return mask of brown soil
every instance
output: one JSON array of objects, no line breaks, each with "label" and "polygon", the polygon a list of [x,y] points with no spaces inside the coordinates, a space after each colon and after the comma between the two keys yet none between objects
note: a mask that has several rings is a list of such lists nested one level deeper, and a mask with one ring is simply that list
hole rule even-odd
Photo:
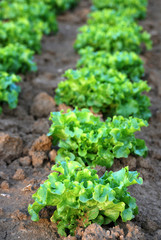
[{"label": "brown soil", "polygon": [[[4,111],[0,118],[0,160],[0,197],[1,201],[0,210],[0,239],[11,240],[23,239],[26,240],[45,240],[60,239],[56,229],[56,225],[49,222],[49,217],[54,209],[45,209],[41,213],[41,220],[36,223],[31,221],[27,211],[28,204],[33,202],[31,196],[43,181],[47,178],[54,160],[55,155],[55,151],[50,152],[51,142],[43,134],[47,134],[50,123],[48,119],[50,111],[58,110],[52,98],[58,82],[64,79],[60,76],[67,68],[74,68],[78,57],[74,51],[72,45],[76,37],[78,27],[85,23],[90,4],[88,0],[82,0],[79,6],[74,10],[59,16],[59,33],[55,36],[45,36],[42,42],[42,54],[35,57],[39,70],[36,74],[29,74],[23,77],[21,84],[22,91],[21,92],[17,109],[13,110],[8,110],[7,106],[4,106]],[[149,0],[148,16],[146,20],[140,23],[151,33],[154,43],[152,51],[146,53],[142,56],[145,61],[146,73],[146,77],[152,89],[149,94],[152,104],[151,110],[153,115],[147,129],[143,129],[138,135],[146,140],[149,149],[149,153],[146,159],[131,157],[128,159],[116,160],[112,170],[117,170],[129,164],[131,170],[136,170],[141,173],[144,180],[144,184],[140,186],[134,186],[130,188],[131,194],[137,199],[137,203],[139,207],[139,214],[133,221],[126,223],[119,223],[118,227],[108,226],[100,227],[95,224],[90,226],[85,231],[80,229],[74,239],[88,239],[92,240],[103,239],[138,239],[157,240],[161,239],[161,148],[161,83],[161,6],[161,0]]]}]

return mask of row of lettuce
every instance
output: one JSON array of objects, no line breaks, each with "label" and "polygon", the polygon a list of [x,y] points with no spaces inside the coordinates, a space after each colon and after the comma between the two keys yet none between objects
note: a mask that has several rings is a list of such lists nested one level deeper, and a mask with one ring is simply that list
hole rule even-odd
[{"label": "row of lettuce", "polygon": [[41,49],[41,42],[43,34],[56,33],[58,29],[58,25],[56,19],[56,15],[74,6],[79,0],[45,0],[41,1],[35,0],[2,0],[0,3],[0,105],[0,113],[2,110],[2,106],[4,102],[8,104],[11,109],[16,107],[18,102],[18,96],[20,91],[20,87],[16,84],[22,80],[17,74],[24,74],[27,72],[36,71],[37,69],[36,63],[33,60],[33,55],[36,53],[40,53]]},{"label": "row of lettuce", "polygon": [[[63,103],[81,108],[92,108],[94,112],[101,112],[108,116],[121,115],[125,117],[132,116],[147,119],[151,116],[149,108],[150,104],[149,98],[142,94],[143,92],[150,91],[146,81],[142,81],[141,79],[144,75],[144,71],[143,62],[138,55],[141,51],[141,44],[142,44],[149,49],[151,48],[151,42],[149,34],[142,29],[135,20],[136,13],[132,8],[134,1],[134,10],[135,8],[135,4],[139,0],[131,0],[128,5],[129,7],[124,10],[120,9],[106,9],[92,12],[89,16],[87,24],[80,28],[78,36],[74,46],[80,55],[81,57],[77,64],[77,69],[75,70],[70,69],[65,73],[66,81],[60,83],[56,91],[56,101],[58,104]],[[138,16],[143,16],[142,7]],[[139,5],[143,5],[145,1],[140,1]],[[95,6],[97,7],[101,6],[96,1]],[[119,1],[114,1],[119,6]]]},{"label": "row of lettuce", "polygon": [[[136,171],[132,172],[126,167],[117,172],[106,172],[103,176],[99,178],[97,172],[94,168],[97,164],[109,168],[113,165],[115,158],[126,158],[131,154],[144,157],[147,153],[147,149],[144,140],[135,138],[135,132],[148,125],[147,121],[151,115],[149,108],[150,104],[149,98],[142,93],[150,90],[146,81],[141,79],[144,75],[144,71],[143,62],[138,54],[145,48],[151,49],[151,42],[149,34],[138,25],[137,20],[144,18],[146,16],[147,4],[147,0],[93,0],[92,12],[89,15],[88,20],[86,25],[80,28],[79,33],[74,46],[80,55],[76,70],[71,69],[66,71],[65,76],[66,80],[59,83],[56,93],[55,99],[57,104],[64,103],[76,109],[74,111],[68,110],[67,113],[59,112],[51,113],[50,119],[52,123],[49,131],[48,136],[52,136],[54,146],[59,146],[56,158],[56,164],[52,167],[53,172],[33,196],[35,201],[28,209],[33,221],[39,221],[39,211],[46,206],[57,206],[50,220],[58,224],[58,233],[63,236],[69,234],[74,235],[77,226],[81,227],[85,227],[92,223],[105,224],[115,222],[120,216],[123,222],[133,219],[138,212],[136,201],[127,191],[127,187],[134,184],[141,184],[142,180]],[[105,122],[91,112],[104,114]],[[140,46],[144,43],[144,47]]]}]

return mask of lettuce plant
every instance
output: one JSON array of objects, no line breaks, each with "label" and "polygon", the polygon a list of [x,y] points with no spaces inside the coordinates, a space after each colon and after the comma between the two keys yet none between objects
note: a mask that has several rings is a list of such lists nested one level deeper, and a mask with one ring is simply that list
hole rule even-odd
[{"label": "lettuce plant", "polygon": [[9,5],[7,0],[2,0],[0,3],[0,19],[5,20],[11,20],[16,21],[20,18],[25,18],[36,25],[40,25],[40,23],[42,27],[42,31],[46,34],[50,33],[51,31],[56,32],[58,29],[56,18],[56,16],[53,10],[46,4],[45,3],[40,1],[37,3],[34,1],[29,2],[22,0],[24,1],[17,0],[11,1]]},{"label": "lettuce plant", "polygon": [[114,115],[113,119],[109,118],[104,122],[101,121],[99,117],[95,117],[89,110],[85,109],[81,111],[75,110],[74,112],[70,111],[64,115],[62,112],[57,112],[51,113],[50,121],[53,121],[49,131],[48,136],[52,136],[53,144],[58,144],[59,147],[58,154],[55,161],[63,161],[64,158],[67,157],[72,161],[79,161],[83,166],[87,165],[94,166],[99,165],[109,167],[111,167],[114,161],[114,158],[120,158],[124,157],[127,158],[130,153],[135,154],[141,156],[145,156],[147,152],[147,148],[144,141],[140,139],[136,139],[134,134],[136,131],[140,131],[140,127],[147,126],[147,122],[141,119],[131,117],[127,119],[121,116],[115,117]]},{"label": "lettuce plant", "polygon": [[18,42],[19,43],[25,45],[26,47],[31,49],[35,51],[36,52],[40,52],[40,44],[42,37],[43,22],[38,25],[34,25],[36,24],[30,22],[25,18],[21,18],[14,22],[0,22],[0,47],[2,47],[6,46],[10,43],[14,44]]},{"label": "lettuce plant", "polygon": [[53,10],[54,8],[57,14],[65,11],[75,6],[80,0],[44,0],[45,2],[46,3],[50,5],[51,7],[52,5]]},{"label": "lettuce plant", "polygon": [[90,25],[103,24],[107,24],[111,26],[117,25],[119,22],[124,21],[133,22],[134,20],[133,13],[132,15],[131,8],[127,8],[123,10],[117,10],[119,11],[112,9],[105,9],[97,11],[91,12],[88,16],[87,24]]},{"label": "lettuce plant", "polygon": [[[20,87],[15,84],[18,82],[20,82],[21,78],[20,77],[15,75],[16,74],[9,74],[5,72],[0,72],[0,103],[2,104],[4,102],[8,103],[9,107],[12,109],[16,107],[17,106],[19,91],[20,93]],[[0,107],[0,114],[2,111],[2,107]]]},{"label": "lettuce plant", "polygon": [[144,73],[144,69],[143,62],[140,57],[136,53],[132,52],[128,52],[124,51],[120,52],[115,52],[111,54],[105,51],[97,51],[95,52],[92,47],[86,47],[88,48],[80,49],[79,53],[81,57],[78,61],[77,65],[78,69],[80,67],[96,68],[100,68],[103,72],[108,71],[108,69],[115,69],[122,73],[126,74],[129,79],[134,81],[138,81],[140,77],[142,77]]},{"label": "lettuce plant", "polygon": [[51,218],[51,221],[58,224],[58,233],[63,236],[67,235],[66,231],[70,232],[71,235],[74,235],[77,225],[84,227],[86,227],[92,223],[104,224],[108,224],[111,222],[115,222],[120,216],[123,222],[133,219],[138,212],[138,208],[136,204],[136,200],[130,194],[127,190],[128,187],[134,184],[142,184],[142,178],[138,178],[139,174],[136,171],[132,172],[126,167],[117,172],[107,172],[99,179],[97,171],[89,167],[85,168],[77,162],[69,162],[65,160],[59,164],[54,165],[52,169],[54,171],[48,176],[48,180],[44,182],[33,196],[34,203],[29,205],[28,210],[32,220],[37,222],[39,219],[39,212],[46,206],[57,206]]},{"label": "lettuce plant", "polygon": [[116,25],[111,27],[111,26],[107,24],[91,25],[85,25],[79,29],[79,33],[77,37],[77,39],[74,45],[75,49],[78,50],[85,47],[89,46],[93,47],[95,51],[102,50],[109,51],[107,52],[122,51],[133,51],[137,53],[141,53],[141,43],[144,43],[147,49],[151,49],[151,43],[150,36],[145,30],[143,33],[143,28],[135,23],[136,22],[130,23],[126,21],[122,21]]},{"label": "lettuce plant", "polygon": [[[14,16],[19,15],[23,14],[18,11],[22,9],[22,13],[25,9],[26,10],[27,15],[34,16],[32,15],[45,18],[49,19],[47,15],[50,14],[50,16],[54,13],[58,14],[71,8],[76,5],[79,1],[80,0],[45,0],[41,1],[37,0],[2,0],[0,4],[1,10],[2,8],[3,13],[0,14],[0,17],[4,19],[5,18],[9,16],[12,18]],[[11,9],[11,7],[14,11],[12,14]],[[8,2],[8,6],[7,4]],[[50,8],[50,12],[49,10]]]},{"label": "lettuce plant", "polygon": [[64,103],[71,106],[81,108],[93,108],[94,113],[100,112],[107,116],[121,115],[125,117],[132,116],[147,119],[151,116],[149,108],[150,104],[150,101],[148,97],[142,94],[143,92],[151,90],[150,89],[145,81],[132,82],[123,74],[113,69],[109,70],[93,66],[93,67],[84,68],[77,70],[67,70],[64,76],[68,79],[59,83],[56,90],[56,94],[55,99],[58,104]]},{"label": "lettuce plant", "polygon": [[[10,108],[15,108],[17,104],[17,100],[20,89],[15,83],[20,81],[19,77],[13,74],[8,73],[24,73],[28,71],[33,71],[37,70],[36,65],[33,61],[33,54],[36,52],[40,52],[42,35],[44,33],[48,34],[52,31],[57,32],[57,25],[55,12],[53,9],[53,3],[58,3],[63,6],[70,6],[77,2],[77,0],[65,0],[61,1],[57,0],[46,0],[42,1],[34,0],[14,0],[16,1],[8,0],[9,1],[3,0],[0,3],[0,70],[0,102],[7,102]],[[2,109],[0,106],[0,113]]]},{"label": "lettuce plant", "polygon": [[10,44],[3,48],[0,48],[0,71],[5,71],[9,73],[24,73],[37,70],[36,63],[33,62],[33,56],[34,52],[29,49],[28,50],[25,46],[18,43],[14,43],[16,44]]},{"label": "lettuce plant", "polygon": [[147,8],[147,0],[111,0],[92,0],[94,7],[94,9],[100,9],[109,8],[114,9],[118,11],[119,10],[123,10],[127,8],[129,9],[129,7],[134,15],[135,13],[135,18],[144,18],[146,16]]}]

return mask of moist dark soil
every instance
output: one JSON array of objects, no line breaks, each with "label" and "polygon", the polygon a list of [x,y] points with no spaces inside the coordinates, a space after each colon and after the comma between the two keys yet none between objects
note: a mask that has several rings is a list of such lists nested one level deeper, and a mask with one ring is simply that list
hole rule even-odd
[{"label": "moist dark soil", "polygon": [[[51,223],[49,219],[54,209],[50,208],[44,209],[41,213],[41,220],[38,222],[32,222],[27,211],[28,204],[33,202],[32,195],[47,177],[51,171],[51,167],[54,163],[55,151],[51,149],[51,140],[46,137],[50,124],[48,120],[50,111],[57,111],[65,107],[63,106],[57,107],[53,99],[55,89],[58,83],[63,80],[62,74],[67,69],[75,67],[78,56],[73,49],[73,43],[76,37],[78,28],[86,22],[86,17],[90,9],[90,0],[81,0],[79,5],[74,10],[69,11],[58,17],[59,25],[59,32],[54,36],[44,36],[42,43],[42,54],[35,57],[38,67],[38,72],[22,76],[21,91],[18,107],[14,110],[10,110],[4,104],[4,110],[0,118],[0,203],[0,239],[11,240],[23,239],[26,240],[51,240],[63,239],[57,234],[56,224]],[[130,187],[129,192],[136,198],[139,209],[139,213],[134,220],[127,223],[118,222],[118,226],[114,227],[113,225],[100,227],[94,223],[86,229],[78,229],[76,237],[67,239],[97,240],[98,239],[134,239],[157,240],[161,239],[161,130],[161,0],[149,0],[148,15],[146,19],[140,23],[151,34],[153,41],[153,49],[141,55],[145,62],[146,74],[146,78],[151,88],[149,95],[152,104],[151,109],[152,113],[152,117],[149,122],[149,127],[143,129],[137,135],[145,140],[149,149],[148,155],[145,159],[138,157],[131,156],[127,159],[115,160],[112,170],[116,171],[129,164],[130,170],[136,170],[140,173],[144,180],[143,185]]]}]

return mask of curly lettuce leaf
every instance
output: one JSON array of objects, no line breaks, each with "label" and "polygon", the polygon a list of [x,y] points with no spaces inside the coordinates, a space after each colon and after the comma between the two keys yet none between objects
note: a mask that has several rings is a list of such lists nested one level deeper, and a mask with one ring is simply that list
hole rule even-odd
[{"label": "curly lettuce leaf", "polygon": [[74,46],[76,50],[80,50],[81,49],[89,46],[94,48],[95,51],[102,50],[104,50],[112,53],[116,51],[126,51],[130,52],[133,51],[137,53],[141,53],[141,44],[144,43],[147,49],[151,49],[152,43],[150,39],[150,35],[147,32],[143,31],[143,28],[135,23],[136,22],[131,23],[128,21],[121,21],[116,25],[112,27],[106,24],[99,24],[99,29],[96,23],[96,25],[85,25],[79,29],[79,33],[75,42]]},{"label": "curly lettuce leaf", "polygon": [[64,103],[71,106],[81,108],[92,108],[95,113],[102,112],[106,116],[123,115],[121,116],[127,117],[132,116],[145,119],[149,119],[151,115],[149,108],[150,104],[150,100],[147,96],[143,95],[143,92],[151,90],[148,86],[146,81],[142,81],[132,82],[123,74],[114,69],[106,70],[106,73],[97,67],[92,66],[87,68],[87,67],[77,70],[71,70],[66,71],[65,76],[67,80],[59,83],[56,93],[55,99],[58,104]]},{"label": "curly lettuce leaf", "polygon": [[50,221],[57,223],[58,233],[63,236],[67,236],[66,230],[68,229],[71,235],[74,235],[75,230],[78,222],[83,224],[81,225],[85,227],[94,222],[96,222],[101,225],[110,223],[111,222],[116,222],[119,217],[125,222],[134,218],[138,211],[135,199],[127,192],[127,187],[134,184],[142,184],[142,179],[137,177],[140,175],[136,172],[129,172],[128,166],[117,172],[106,172],[103,177],[99,179],[97,171],[89,167],[85,168],[76,162],[72,162],[64,161],[64,162],[57,164],[53,167],[54,172],[49,175],[48,179],[44,182],[33,196],[35,203],[29,205],[28,210],[32,220],[37,222],[39,219],[39,211],[46,206],[57,206]]},{"label": "curly lettuce leaf", "polygon": [[140,18],[145,18],[147,10],[147,0],[121,0],[123,1],[117,0],[112,0],[114,1],[108,0],[92,0],[93,5],[93,9],[100,9],[100,10],[108,8],[109,9],[116,9],[114,10],[125,12],[123,11],[128,11],[135,19]]},{"label": "curly lettuce leaf", "polygon": [[76,109],[73,111],[68,111],[68,113],[51,113],[52,124],[49,131],[49,136],[52,136],[53,144],[58,144],[59,148],[58,153],[56,158],[56,162],[63,161],[67,159],[70,161],[76,161],[85,166],[86,165],[94,166],[99,165],[109,167],[111,167],[114,161],[114,158],[120,158],[124,157],[127,158],[131,154],[135,154],[141,156],[146,156],[147,152],[147,148],[144,141],[140,139],[136,139],[134,133],[141,130],[141,127],[144,127],[148,125],[147,122],[141,119],[131,117],[129,118],[125,118],[121,116],[114,116],[113,119],[109,118],[104,122],[101,121],[99,117],[94,116],[89,110],[85,109],[81,111]]}]

